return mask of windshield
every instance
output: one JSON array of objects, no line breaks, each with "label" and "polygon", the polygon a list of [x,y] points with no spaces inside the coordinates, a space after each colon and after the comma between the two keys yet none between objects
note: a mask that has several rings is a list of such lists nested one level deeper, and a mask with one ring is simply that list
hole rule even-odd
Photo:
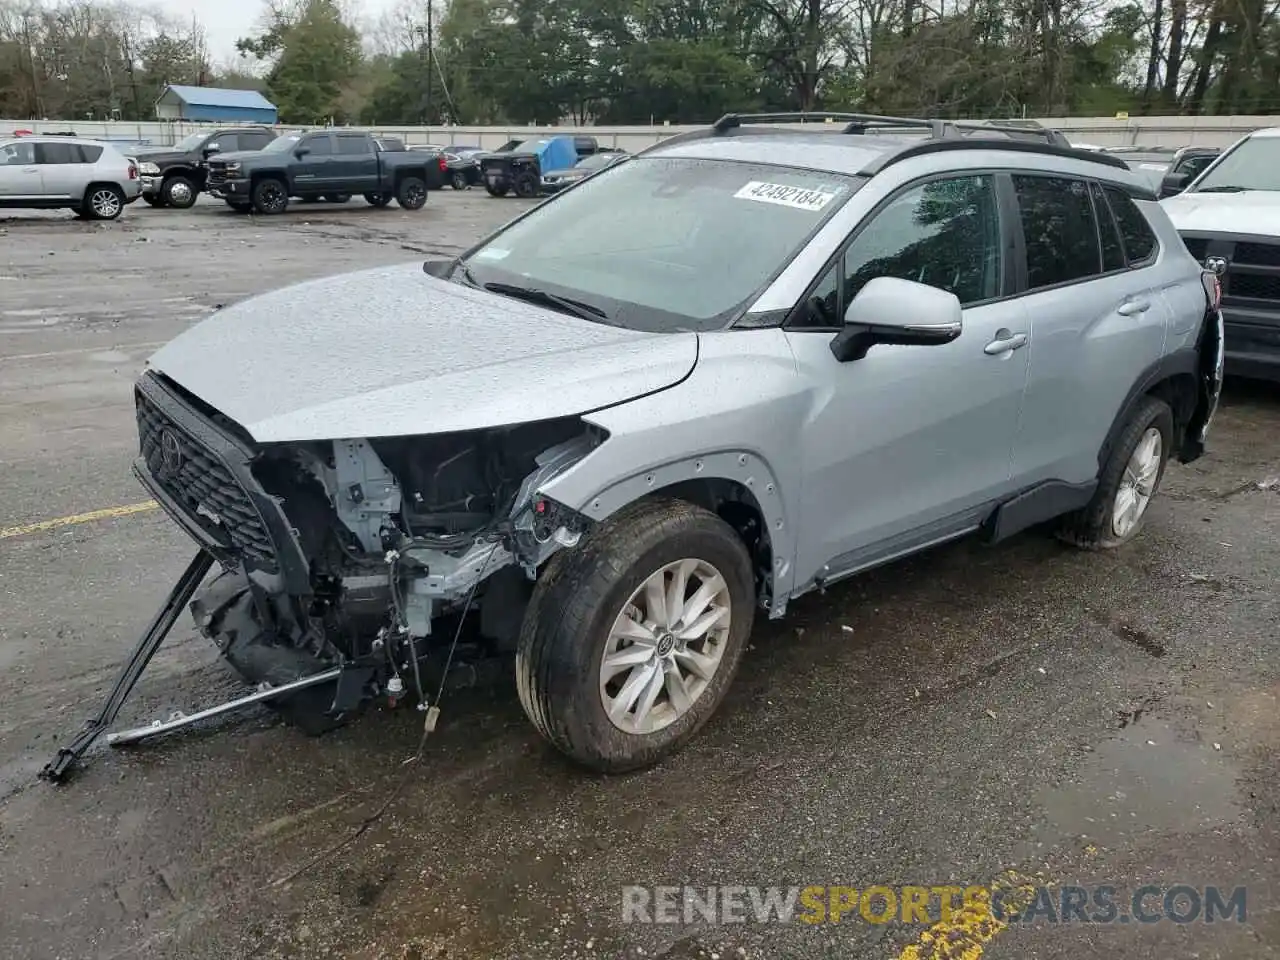
[{"label": "windshield", "polygon": [[288,151],[294,147],[301,138],[301,134],[291,134],[278,137],[261,150],[262,153]]},{"label": "windshield", "polygon": [[193,150],[201,144],[208,134],[203,132],[198,132],[189,135],[175,145],[173,149],[177,152],[187,152]]},{"label": "windshield", "polygon": [[1220,157],[1218,162],[1205,172],[1192,188],[1193,192],[1241,192],[1247,190],[1280,191],[1280,137],[1252,137],[1243,141],[1234,148]]},{"label": "windshield", "polygon": [[818,229],[865,181],[853,177],[748,163],[640,156],[610,167],[529,213],[474,252],[465,262],[473,282],[515,285],[572,299],[600,313],[605,322],[649,332],[720,329],[759,291],[777,275]]}]

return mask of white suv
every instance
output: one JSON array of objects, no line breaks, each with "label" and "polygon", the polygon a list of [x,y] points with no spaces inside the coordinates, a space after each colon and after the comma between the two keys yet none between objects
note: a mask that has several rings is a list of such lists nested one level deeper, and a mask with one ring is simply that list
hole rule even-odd
[{"label": "white suv", "polygon": [[69,208],[85,219],[113,220],[140,195],[141,185],[136,164],[105,143],[57,136],[29,136],[0,141],[0,208]]}]

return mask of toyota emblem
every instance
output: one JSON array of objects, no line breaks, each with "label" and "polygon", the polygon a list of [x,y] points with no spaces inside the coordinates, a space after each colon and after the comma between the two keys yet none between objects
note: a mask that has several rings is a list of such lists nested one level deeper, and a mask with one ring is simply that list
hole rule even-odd
[{"label": "toyota emblem", "polygon": [[1227,271],[1228,262],[1226,258],[1221,256],[1210,256],[1205,258],[1204,267],[1210,272],[1218,276],[1222,276]]},{"label": "toyota emblem", "polygon": [[181,468],[183,461],[182,449],[177,435],[170,430],[164,429],[160,437],[160,445],[162,464],[166,471],[170,473],[177,473]]}]

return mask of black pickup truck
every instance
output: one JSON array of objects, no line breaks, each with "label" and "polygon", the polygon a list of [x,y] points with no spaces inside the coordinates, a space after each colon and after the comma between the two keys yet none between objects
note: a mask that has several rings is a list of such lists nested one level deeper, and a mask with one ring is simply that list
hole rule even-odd
[{"label": "black pickup truck", "polygon": [[239,127],[195,132],[171,147],[139,149],[133,155],[139,166],[143,200],[154,207],[188,208],[194,204],[199,193],[206,188],[207,161],[215,155],[259,150],[271,143],[277,134],[268,126]]},{"label": "black pickup truck", "polygon": [[260,151],[223,154],[209,161],[208,190],[234,209],[265,214],[284,213],[291,197],[302,199],[324,198],[337,199],[360,193],[373,207],[385,207],[393,199],[406,210],[420,210],[427,198],[426,158],[410,151],[386,151],[367,133],[342,129],[283,135]]}]

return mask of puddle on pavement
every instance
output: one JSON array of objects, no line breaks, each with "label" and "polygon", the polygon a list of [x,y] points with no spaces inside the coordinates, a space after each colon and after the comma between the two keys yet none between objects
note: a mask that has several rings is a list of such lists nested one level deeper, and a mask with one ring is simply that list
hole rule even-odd
[{"label": "puddle on pavement", "polygon": [[1242,815],[1242,809],[1237,797],[1238,768],[1209,742],[1188,737],[1164,722],[1140,714],[1113,737],[1099,744],[1067,781],[1043,791],[1039,799],[1050,827],[1069,837],[1085,837],[1098,846],[1109,846],[1144,833],[1196,833],[1220,827]]}]

